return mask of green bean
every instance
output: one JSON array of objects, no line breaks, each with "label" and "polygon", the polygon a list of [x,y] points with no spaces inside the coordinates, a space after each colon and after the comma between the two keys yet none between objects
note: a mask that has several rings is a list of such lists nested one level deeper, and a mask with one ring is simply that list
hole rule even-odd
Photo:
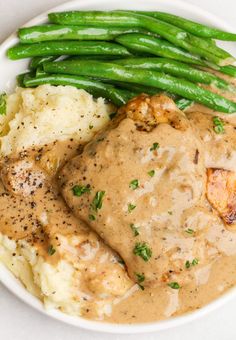
[{"label": "green bean", "polygon": [[75,61],[63,61],[54,63],[52,62],[48,62],[44,63],[44,71],[51,73],[63,73],[105,78],[117,81],[122,81],[154,87],[176,94],[188,99],[198,102],[214,110],[229,113],[236,113],[236,103],[233,102],[223,97],[208,90],[202,88],[190,82],[183,79],[180,79],[154,71],[140,69],[140,70],[129,69],[119,65],[111,63],[88,61],[81,61],[77,60]]},{"label": "green bean", "polygon": [[140,28],[111,27],[88,27],[80,26],[58,25],[42,25],[38,26],[19,28],[18,35],[21,43],[33,43],[45,41],[62,40],[113,40],[117,36],[126,33],[147,33],[146,31]]},{"label": "green bean", "polygon": [[[105,61],[116,60],[124,58],[124,56],[104,55],[76,55],[78,56],[73,55],[71,56],[65,56],[64,60],[78,60],[76,59],[83,60],[92,60],[96,61],[98,60]],[[149,53],[140,53],[133,51],[132,52],[132,56],[135,57],[151,57],[153,56]]]},{"label": "green bean", "polygon": [[137,17],[131,13],[123,12],[125,13],[114,11],[71,11],[67,12],[57,12],[48,14],[49,21],[56,24],[88,26],[92,25],[96,27],[102,27],[105,25],[111,27],[142,27],[142,24]]},{"label": "green bean", "polygon": [[29,68],[32,69],[37,69],[37,67],[43,64],[43,62],[49,61],[53,61],[57,59],[57,57],[55,56],[48,56],[44,57],[33,57],[30,62]]},{"label": "green bean", "polygon": [[154,33],[158,34],[175,45],[185,49],[189,52],[203,57],[212,62],[222,66],[233,62],[234,58],[228,53],[224,51],[225,57],[218,56],[218,48],[204,40],[190,34],[175,26],[157,19],[140,14],[124,11],[114,11],[110,12],[94,11],[71,11],[73,12],[49,13],[49,19],[54,23],[77,25],[88,25],[101,26],[105,25],[127,27],[141,27]]},{"label": "green bean", "polygon": [[26,75],[23,80],[25,87],[33,87],[38,86],[43,84],[60,85],[64,85],[62,86],[68,85],[73,86],[77,88],[86,90],[91,94],[96,97],[102,97],[109,100],[117,106],[120,106],[124,104],[130,99],[134,97],[136,93],[115,88],[114,86],[100,82],[92,80],[86,77],[77,76],[71,75],[51,74],[48,74],[37,77],[33,77],[30,75]]},{"label": "green bean", "polygon": [[108,42],[81,41],[48,41],[50,42],[45,42],[33,44],[19,44],[9,49],[7,53],[8,57],[13,60],[37,56],[68,55],[82,55],[93,54],[108,55],[127,56],[131,55],[126,48],[117,44]]},{"label": "green bean", "polygon": [[236,91],[236,90],[233,86],[222,79],[208,72],[199,70],[180,62],[174,61],[170,59],[164,58],[129,58],[123,59],[113,61],[114,63],[133,69],[149,69],[163,72],[179,77],[184,78],[196,83],[201,83],[215,86],[221,89],[232,91]]},{"label": "green bean", "polygon": [[97,61],[99,60],[104,61],[108,61],[113,60],[117,58],[118,58],[117,60],[124,57],[120,56],[117,57],[113,55],[85,55],[77,56],[73,55],[71,56],[66,56],[64,60],[92,60]]},{"label": "green bean", "polygon": [[113,82],[112,80],[112,84],[121,88],[123,88],[137,93],[138,94],[145,93],[150,95],[154,95],[159,93],[162,92],[161,90],[153,87],[153,88],[148,86],[144,86],[139,84],[135,84],[123,82],[117,82],[119,81]]},{"label": "green bean", "polygon": [[193,64],[204,65],[204,61],[200,58],[189,53],[180,48],[175,46],[169,42],[156,38],[151,37],[146,35],[138,34],[125,34],[116,38],[117,42],[133,51],[150,53],[150,54],[164,57],[169,58],[187,63]]},{"label": "green bean", "polygon": [[[105,55],[106,54],[100,55],[96,55],[98,54],[94,55],[86,55],[74,56],[76,55],[66,56],[62,59],[64,60],[68,60],[81,59],[81,58],[85,60],[113,60],[119,58],[123,58],[123,56]],[[30,62],[29,68],[32,69],[38,69],[36,68],[44,63],[42,62],[48,61],[52,61],[56,60],[60,58],[61,60],[61,55],[60,57],[56,56],[46,56],[44,57],[33,57]],[[136,55],[140,57],[148,57],[151,55],[146,53],[141,53],[137,54],[133,53],[135,57],[135,55]]]},{"label": "green bean", "polygon": [[132,91],[138,95],[142,93],[144,93],[150,95],[155,95],[159,93],[163,93],[172,99],[175,100],[179,99],[179,97],[172,93],[170,93],[154,87],[146,86],[138,84],[130,83],[119,81],[113,81],[108,79],[100,78],[96,78],[94,79],[99,80],[105,83],[113,84],[114,86],[118,87]]},{"label": "green bean", "polygon": [[159,19],[183,29],[190,33],[191,33],[199,37],[207,38],[211,38],[220,40],[231,41],[236,41],[236,34],[223,31],[219,29],[212,27],[207,26],[172,14],[163,12],[151,12],[137,11],[137,13],[143,14]]},{"label": "green bean", "polygon": [[229,66],[221,66],[219,69],[219,71],[225,74],[229,75],[233,77],[236,77],[236,67],[232,65],[227,65]]}]

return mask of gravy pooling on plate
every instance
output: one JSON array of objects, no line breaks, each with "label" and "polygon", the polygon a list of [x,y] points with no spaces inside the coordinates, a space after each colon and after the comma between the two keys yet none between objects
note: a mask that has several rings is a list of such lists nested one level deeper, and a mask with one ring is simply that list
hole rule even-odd
[{"label": "gravy pooling on plate", "polygon": [[[73,276],[77,285],[75,298],[81,302],[80,309],[73,312],[88,318],[106,320],[110,322],[125,323],[146,322],[159,320],[200,308],[236,284],[236,247],[234,186],[225,186],[226,180],[221,181],[221,177],[213,180],[210,176],[216,170],[227,171],[227,175],[235,172],[235,121],[224,122],[224,133],[218,135],[214,130],[213,113],[203,113],[202,107],[194,107],[186,116],[176,108],[173,102],[165,96],[150,97],[143,95],[130,102],[120,110],[120,115],[103,131],[98,134],[84,148],[72,139],[29,150],[5,158],[1,160],[0,233],[20,244],[24,240],[37,250],[37,255],[53,266],[65,259],[76,267],[78,274]],[[232,220],[225,220],[220,202],[222,197]],[[65,246],[65,238],[80,238],[75,242]],[[209,192],[209,183],[211,183],[211,196]]]}]

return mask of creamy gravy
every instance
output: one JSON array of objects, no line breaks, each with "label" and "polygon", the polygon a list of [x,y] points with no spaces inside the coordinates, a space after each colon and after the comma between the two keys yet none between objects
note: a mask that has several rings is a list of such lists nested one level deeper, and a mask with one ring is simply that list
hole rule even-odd
[{"label": "creamy gravy", "polygon": [[[202,116],[204,109],[196,104],[187,113],[191,127],[196,130],[196,137],[187,131],[184,136],[185,146],[181,149],[179,134],[167,125],[158,132],[162,156],[153,162],[158,171],[159,196],[166,190],[166,195],[159,199],[161,203],[157,215],[159,223],[170,226],[170,231],[165,228],[158,230],[163,234],[162,241],[153,239],[152,247],[160,247],[169,256],[170,262],[159,262],[157,270],[162,264],[169,273],[165,284],[146,286],[144,290],[136,289],[125,298],[119,297],[132,287],[133,283],[127,278],[123,265],[118,265],[117,274],[107,278],[116,282],[124,278],[124,285],[111,293],[116,297],[111,314],[105,317],[105,321],[121,323],[132,323],[156,321],[198,309],[210,302],[236,284],[236,234],[233,227],[226,227],[206,200],[204,194],[206,178],[205,167],[221,167],[235,171],[235,137],[235,116],[229,119],[232,124],[226,125],[226,134],[217,137],[212,131],[212,112],[208,111],[209,116]],[[80,149],[73,139],[24,152],[1,161],[2,181],[0,185],[0,232],[17,241],[25,239],[37,248],[39,253],[50,263],[56,263],[60,258],[56,251],[53,257],[47,253],[51,244],[55,249],[60,241],[56,238],[58,234],[66,236],[76,234],[83,235],[85,242],[99,242],[100,255],[109,254],[114,260],[103,264],[102,270],[100,258],[92,258],[87,265],[97,269],[103,275],[107,267],[114,274],[113,262],[117,262],[117,255],[106,246],[98,236],[89,229],[85,223],[77,219],[71,212],[62,198],[55,175],[66,162],[79,153]],[[110,143],[106,148],[102,148],[103,141],[99,144],[105,157],[115,162],[125,156],[124,148],[131,145],[129,134],[132,130],[133,137],[132,144],[138,141],[132,121],[124,121],[116,136],[122,136],[124,143],[117,146],[117,153],[113,154],[112,143],[116,143],[116,138],[109,135]],[[82,315],[88,318],[96,319],[97,315],[92,311],[100,292],[96,290],[97,280],[92,288],[88,286],[92,276],[84,270],[83,291],[89,294],[93,291],[93,301],[85,305]],[[161,180],[161,170],[166,164],[173,169],[177,165],[177,169],[182,164],[192,174],[182,178],[177,171],[171,182],[166,176],[167,188]],[[154,217],[155,204],[146,203],[145,192],[152,192],[154,188],[145,187],[139,194],[146,208],[138,212],[135,221],[148,219],[150,211]],[[115,248],[126,261],[129,268],[129,259],[125,254],[133,240],[133,234],[126,230],[127,244],[123,243],[124,249],[119,251],[117,235],[108,229]],[[130,163],[131,179],[137,176],[145,177],[151,161],[142,153],[143,168],[135,173],[134,164]],[[184,215],[184,227],[176,234],[172,233],[175,223],[182,224],[179,213],[184,203],[189,210]],[[193,192],[190,196],[178,190],[176,180],[179,176]],[[113,188],[118,194],[120,189],[119,201],[123,197],[126,203],[133,197],[128,191],[115,187],[116,181]],[[151,134],[144,134],[139,140],[140,144],[147,142],[151,145],[157,140]],[[141,270],[153,281],[153,262],[147,271],[141,261]],[[186,261],[197,257],[199,262],[196,266],[186,269],[184,265]],[[172,289],[166,284],[170,281],[180,281],[180,289]],[[169,206],[170,200],[167,196],[171,192],[177,193],[174,202],[175,206]],[[94,185],[102,178],[94,179],[97,169],[88,180]],[[197,231],[195,236],[184,233],[188,229]],[[194,163],[196,147],[200,153],[198,161]],[[27,166],[32,170],[32,177],[23,177],[28,173]],[[114,182],[121,173],[113,173]],[[112,216],[105,207],[104,216]],[[125,183],[127,173],[123,173],[122,177]],[[111,244],[111,239],[104,237],[107,243]],[[128,163],[131,154],[126,153]],[[122,218],[117,211],[117,220]],[[128,274],[134,279],[130,269]],[[83,214],[81,218],[88,223]],[[169,164],[168,160],[176,160]],[[101,230],[97,232],[102,236]],[[183,272],[180,277],[178,272]]]},{"label": "creamy gravy", "polygon": [[147,288],[143,291],[138,291],[127,299],[121,302],[113,308],[112,317],[107,318],[107,321],[110,321],[120,323],[130,323],[147,322],[165,319],[171,316],[177,316],[200,308],[218,297],[236,284],[236,255],[232,256],[223,256],[216,260],[212,265],[202,269],[202,273],[196,272],[197,280],[187,284],[179,290],[174,290],[167,287],[161,287],[150,289]]}]

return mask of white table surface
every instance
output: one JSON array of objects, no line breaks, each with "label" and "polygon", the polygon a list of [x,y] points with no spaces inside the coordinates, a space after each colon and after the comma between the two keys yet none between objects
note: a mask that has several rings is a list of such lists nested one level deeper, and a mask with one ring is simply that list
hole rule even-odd
[{"label": "white table surface", "polygon": [[[48,318],[29,307],[19,300],[9,292],[0,284],[0,340],[72,340],[79,339],[88,340],[92,339],[97,340],[140,340],[144,338],[150,340],[158,339],[159,340],[236,340],[236,299],[228,303],[223,307],[209,315],[201,319],[186,325],[170,330],[160,332],[155,334],[125,335],[119,335],[99,334],[85,331],[69,326],[63,324]],[[0,0],[0,42],[4,40],[8,35],[18,27],[33,17],[50,8],[64,2],[64,0]],[[221,17],[236,28],[235,18],[236,4],[236,0],[185,0],[211,12]],[[139,0],[129,0],[134,2]],[[119,0],[115,0],[117,4]]]}]

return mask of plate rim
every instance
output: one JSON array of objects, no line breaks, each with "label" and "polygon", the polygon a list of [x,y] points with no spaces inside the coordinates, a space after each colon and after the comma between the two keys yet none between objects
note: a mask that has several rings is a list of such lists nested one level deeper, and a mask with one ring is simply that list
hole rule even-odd
[{"label": "plate rim", "polygon": [[[231,288],[225,293],[205,306],[199,309],[180,316],[172,317],[168,319],[149,323],[129,324],[115,324],[104,322],[88,320],[82,317],[76,316],[71,316],[55,309],[47,310],[41,301],[30,293],[27,290],[23,285],[5,265],[0,262],[0,282],[14,295],[19,299],[42,314],[61,322],[86,330],[114,334],[131,334],[156,332],[176,327],[193,321],[215,310],[234,298],[236,298],[236,287]],[[22,27],[39,24],[47,19],[47,13],[54,11],[60,11],[69,10],[78,5],[78,9],[82,6],[83,9],[93,4],[99,5],[97,0],[72,0],[61,4],[41,13],[25,23]],[[217,16],[195,5],[186,2],[182,0],[174,0],[174,7],[184,8],[189,11],[197,12],[201,16],[214,23],[215,26],[228,31],[236,31],[236,29]],[[0,44],[0,53],[6,51],[10,46],[18,41],[17,36],[15,31],[6,39]],[[110,4],[116,0],[104,1]],[[156,1],[156,6],[161,0]],[[153,2],[156,0],[148,0]]]}]

